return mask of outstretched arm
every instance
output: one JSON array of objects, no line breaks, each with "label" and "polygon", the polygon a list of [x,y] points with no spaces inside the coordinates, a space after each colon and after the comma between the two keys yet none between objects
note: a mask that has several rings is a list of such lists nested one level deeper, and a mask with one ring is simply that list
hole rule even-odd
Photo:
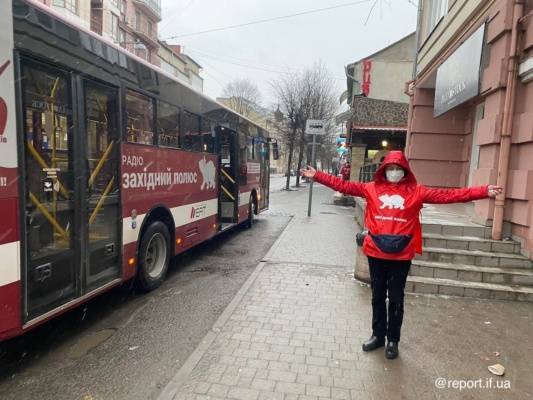
[{"label": "outstretched arm", "polygon": [[423,186],[423,202],[426,203],[440,204],[462,202],[469,202],[475,200],[486,199],[484,198],[494,197],[502,192],[502,188],[498,186],[488,185],[483,186],[454,189],[436,189]]},{"label": "outstretched arm", "polygon": [[342,179],[326,173],[318,171],[308,165],[307,169],[301,169],[300,172],[302,176],[314,179],[315,181],[325,185],[339,192],[350,195],[355,196],[362,197],[366,197],[365,185],[361,183],[355,182],[346,181]]}]

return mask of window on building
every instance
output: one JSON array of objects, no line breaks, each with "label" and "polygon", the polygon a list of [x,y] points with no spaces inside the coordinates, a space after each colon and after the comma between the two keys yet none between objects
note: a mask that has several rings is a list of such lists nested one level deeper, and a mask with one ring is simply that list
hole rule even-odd
[{"label": "window on building", "polygon": [[119,29],[119,42],[122,47],[125,47],[126,39],[126,33],[123,29]]},{"label": "window on building", "polygon": [[202,138],[200,132],[200,120],[198,116],[185,110],[182,115],[182,138],[181,143],[183,148],[187,150],[202,151]]},{"label": "window on building", "polygon": [[180,131],[180,115],[179,108],[163,101],[157,101],[157,123],[159,144],[163,146],[172,147],[176,148],[180,147],[179,139]]},{"label": "window on building", "polygon": [[115,41],[119,41],[119,17],[113,13],[111,13],[111,36],[114,40]]},{"label": "window on building", "polygon": [[430,34],[442,18],[447,14],[448,10],[448,0],[427,0],[428,13],[427,16],[427,31],[428,35]]},{"label": "window on building", "polygon": [[153,25],[151,21],[147,21],[147,24],[148,36],[152,37],[153,29]]},{"label": "window on building", "polygon": [[56,6],[64,8],[69,11],[77,15],[78,13],[78,3],[77,5],[78,0],[53,0],[53,5]]},{"label": "window on building", "polygon": [[126,140],[131,143],[152,144],[154,143],[154,112],[152,99],[148,97],[129,90],[126,93],[126,113],[127,115]]},{"label": "window on building", "polygon": [[120,8],[119,6],[121,14],[126,14],[126,1],[122,0],[120,2]]},{"label": "window on building", "polygon": [[141,27],[141,13],[139,11],[135,11],[135,29],[138,31],[140,31]]}]

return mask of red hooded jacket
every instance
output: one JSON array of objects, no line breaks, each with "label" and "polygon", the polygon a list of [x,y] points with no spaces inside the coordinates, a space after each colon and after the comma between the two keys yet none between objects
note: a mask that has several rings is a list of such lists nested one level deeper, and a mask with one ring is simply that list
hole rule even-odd
[{"label": "red hooded jacket", "polygon": [[[384,259],[405,260],[412,260],[416,253],[422,254],[422,232],[419,214],[424,202],[437,204],[463,202],[488,198],[488,186],[454,189],[433,189],[417,183],[416,179],[410,168],[407,160],[401,151],[390,151],[377,171],[373,182],[363,183],[344,181],[337,177],[319,171],[314,175],[314,180],[342,193],[366,198],[365,225],[369,232],[375,235],[387,234],[394,235],[413,235],[407,247],[398,253],[384,253],[375,244],[371,237],[367,234],[363,246],[363,251],[368,256]],[[386,165],[398,164],[405,170],[405,175],[399,183],[391,183],[387,181],[385,174]]]}]

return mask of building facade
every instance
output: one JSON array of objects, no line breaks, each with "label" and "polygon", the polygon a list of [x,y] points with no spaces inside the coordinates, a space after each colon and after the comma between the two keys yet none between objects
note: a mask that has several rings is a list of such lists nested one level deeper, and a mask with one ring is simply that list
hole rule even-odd
[{"label": "building facade", "polygon": [[187,55],[183,53],[183,48],[179,45],[172,45],[160,40],[158,55],[161,68],[180,79],[186,82],[197,90],[203,93],[203,78],[200,73],[203,67]]},{"label": "building facade", "polygon": [[524,254],[532,256],[533,252],[533,83],[533,0],[420,0],[417,34],[417,53],[415,79],[409,85],[410,100],[409,119],[406,153],[415,172],[421,183],[439,187],[454,187],[483,184],[497,184],[504,187],[504,194],[493,201],[476,202],[471,215],[474,221],[493,226],[492,235],[494,239],[510,236],[521,242]]},{"label": "building facade", "polygon": [[413,70],[415,47],[415,32],[381,50],[347,66],[346,70],[347,82],[347,91],[343,95],[351,109],[343,114],[336,121],[346,120],[347,144],[351,150],[351,180],[359,180],[360,174],[364,172],[366,177],[371,179],[374,171],[384,154],[389,150],[404,149],[407,130],[409,96],[405,93],[405,82],[411,79]]},{"label": "building facade", "polygon": [[161,7],[161,0],[39,0],[72,21],[105,37],[110,39],[124,48],[155,65],[159,65],[158,50],[159,46],[158,37],[158,23],[162,20]]}]

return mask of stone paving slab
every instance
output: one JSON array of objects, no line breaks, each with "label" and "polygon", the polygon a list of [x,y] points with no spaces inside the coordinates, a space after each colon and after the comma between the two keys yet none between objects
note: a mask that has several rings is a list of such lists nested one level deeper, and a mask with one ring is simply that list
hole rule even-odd
[{"label": "stone paving slab", "polygon": [[[527,327],[531,328],[531,309],[518,303],[516,311],[517,325],[512,338],[508,338],[509,331],[499,332],[492,325],[500,326],[502,316],[511,311],[516,303],[504,302],[486,302],[414,296],[407,296],[405,337],[400,346],[400,359],[387,361],[381,349],[371,353],[362,353],[360,344],[370,333],[370,290],[351,278],[351,269],[294,263],[266,263],[192,371],[173,398],[177,400],[238,399],[247,400],[270,399],[296,400],[309,399],[496,399],[507,398],[526,399],[533,394],[532,367],[520,354],[524,349],[533,350],[527,338]],[[491,375],[485,367],[493,361],[507,365],[511,390],[482,389],[478,390],[436,389],[435,380],[440,377],[450,380],[485,380],[493,377],[493,384],[504,381]],[[499,350],[502,354],[495,358],[489,350]],[[479,340],[466,333],[471,328]],[[491,312],[497,313],[486,325]],[[520,345],[513,354],[512,346]],[[493,358],[490,362],[481,357]]]},{"label": "stone paving slab", "polygon": [[[265,261],[308,263],[327,265],[353,267],[355,263],[356,245],[355,241],[356,223],[354,217],[341,212],[340,208],[334,215],[335,207],[331,206],[327,207],[323,206],[321,211],[316,211],[314,217],[294,216],[295,221],[289,225],[283,233],[284,240],[280,241],[277,247],[270,257],[265,257]],[[318,214],[322,212],[328,214]]]},{"label": "stone paving slab", "polygon": [[[402,399],[533,399],[533,367],[530,356],[533,352],[533,305],[528,303],[412,295],[406,295],[404,324],[399,359],[385,360],[383,348],[370,353],[361,352],[361,343],[371,332],[371,303],[369,287],[353,279],[355,225],[352,211],[327,204],[327,190],[317,184],[317,200],[311,220],[306,217],[304,208],[294,206],[294,218],[215,325],[160,396],[158,400],[203,400],[238,399],[249,400]],[[507,372],[502,379],[491,375],[486,366],[496,363],[504,364]],[[436,382],[440,377],[445,380],[445,389],[438,388]]]}]

